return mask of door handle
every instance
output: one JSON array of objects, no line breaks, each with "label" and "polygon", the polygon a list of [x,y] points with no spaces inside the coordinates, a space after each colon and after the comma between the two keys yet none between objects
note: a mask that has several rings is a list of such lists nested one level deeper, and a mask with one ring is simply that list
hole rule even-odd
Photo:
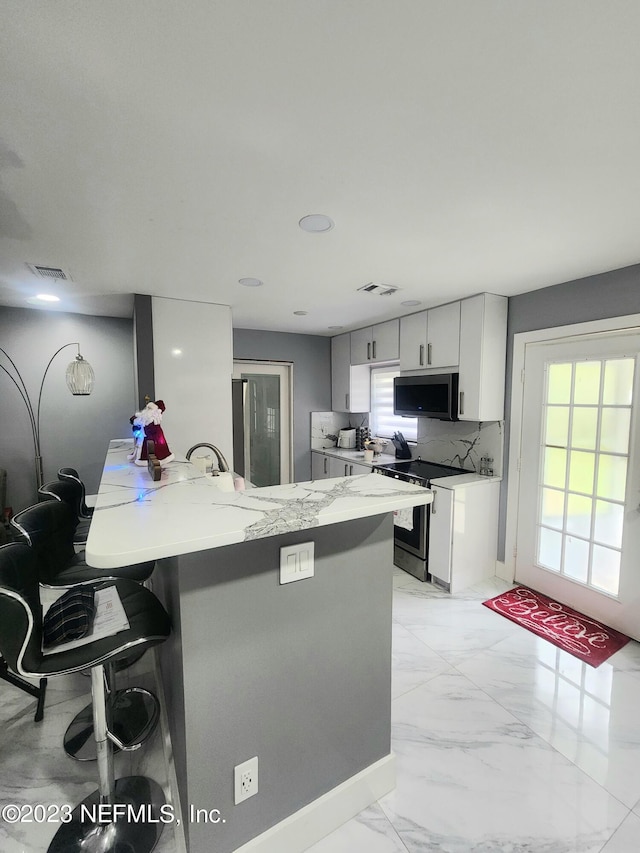
[{"label": "door handle", "polygon": [[427,349],[427,364],[431,366],[432,360],[432,344],[428,342]]},{"label": "door handle", "polygon": [[354,475],[353,474],[353,465],[351,465],[349,466],[350,470],[350,476]]},{"label": "door handle", "polygon": [[345,394],[345,407],[348,412],[349,408],[349,393]]},{"label": "door handle", "polygon": [[326,455],[324,458],[324,473],[325,475],[328,473],[327,466],[328,461]]},{"label": "door handle", "polygon": [[371,358],[371,342],[367,342],[367,360],[370,360]]},{"label": "door handle", "polygon": [[464,391],[460,391],[459,394],[459,401],[460,399],[459,408],[459,414],[464,414]]},{"label": "door handle", "polygon": [[372,356],[374,360],[376,357],[376,342],[374,339],[372,346]]},{"label": "door handle", "polygon": [[345,463],[344,468],[344,476],[348,476],[348,465],[349,464]]},{"label": "door handle", "polygon": [[431,514],[435,515],[436,513],[436,498],[437,492],[434,488],[433,490],[432,488],[433,496],[431,504]]},{"label": "door handle", "polygon": [[420,366],[424,366],[424,346],[422,343],[419,347],[419,364]]}]

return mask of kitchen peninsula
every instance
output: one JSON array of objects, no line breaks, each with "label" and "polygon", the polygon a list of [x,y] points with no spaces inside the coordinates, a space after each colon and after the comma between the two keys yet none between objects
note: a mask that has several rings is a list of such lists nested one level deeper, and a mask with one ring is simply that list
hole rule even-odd
[{"label": "kitchen peninsula", "polygon": [[[393,758],[390,754],[391,611],[393,531],[391,511],[431,501],[429,490],[370,474],[238,491],[223,491],[191,464],[177,460],[164,467],[159,483],[128,462],[129,441],[112,441],[108,450],[87,548],[87,562],[102,569],[156,558],[153,587],[173,617],[173,634],[159,651],[180,799],[190,853],[247,851],[299,852],[389,790],[394,784]],[[280,582],[281,548],[304,543],[314,562],[314,576],[288,583]],[[256,756],[259,762],[258,794],[234,805],[234,767]],[[189,806],[220,812],[218,824],[188,823]]]}]

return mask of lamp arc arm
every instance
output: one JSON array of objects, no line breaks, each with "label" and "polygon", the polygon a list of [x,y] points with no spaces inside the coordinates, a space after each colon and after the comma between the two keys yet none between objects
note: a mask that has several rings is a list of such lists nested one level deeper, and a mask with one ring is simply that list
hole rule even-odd
[{"label": "lamp arc arm", "polygon": [[56,356],[64,349],[69,346],[76,346],[79,354],[79,342],[69,342],[69,343],[62,345],[51,357],[46,367],[41,381],[36,412],[36,430],[39,441],[40,423],[40,413],[41,401],[45,380],[49,369]]},{"label": "lamp arc arm", "polygon": [[18,382],[14,375],[1,364],[0,367],[13,383],[16,387],[27,408],[34,438],[34,442],[37,448],[38,440],[36,422],[33,409],[30,398],[23,379],[11,357],[0,347],[0,351],[4,354],[12,365],[19,380]]}]

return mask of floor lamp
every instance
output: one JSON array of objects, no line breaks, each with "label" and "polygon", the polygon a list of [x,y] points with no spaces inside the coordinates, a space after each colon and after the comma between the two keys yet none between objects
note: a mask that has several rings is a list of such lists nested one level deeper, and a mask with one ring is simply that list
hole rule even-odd
[{"label": "floor lamp", "polygon": [[66,371],[66,382],[70,392],[75,396],[91,394],[95,377],[91,365],[84,359],[79,350],[79,342],[63,344],[51,357],[45,369],[40,385],[36,409],[33,405],[24,381],[15,363],[5,350],[0,347],[0,352],[5,356],[9,363],[10,369],[0,364],[0,368],[6,374],[16,387],[28,411],[33,437],[35,456],[35,465],[37,489],[44,483],[43,468],[40,439],[40,411],[42,394],[46,376],[53,361],[62,350],[69,346],[78,346],[78,353],[74,361],[69,364]]}]

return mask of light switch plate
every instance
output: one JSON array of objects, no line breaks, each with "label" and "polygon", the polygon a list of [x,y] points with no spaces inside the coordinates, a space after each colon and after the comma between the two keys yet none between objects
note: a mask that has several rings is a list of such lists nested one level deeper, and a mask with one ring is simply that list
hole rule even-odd
[{"label": "light switch plate", "polygon": [[280,584],[284,584],[314,576],[314,541],[294,545],[281,547],[280,550]]}]

